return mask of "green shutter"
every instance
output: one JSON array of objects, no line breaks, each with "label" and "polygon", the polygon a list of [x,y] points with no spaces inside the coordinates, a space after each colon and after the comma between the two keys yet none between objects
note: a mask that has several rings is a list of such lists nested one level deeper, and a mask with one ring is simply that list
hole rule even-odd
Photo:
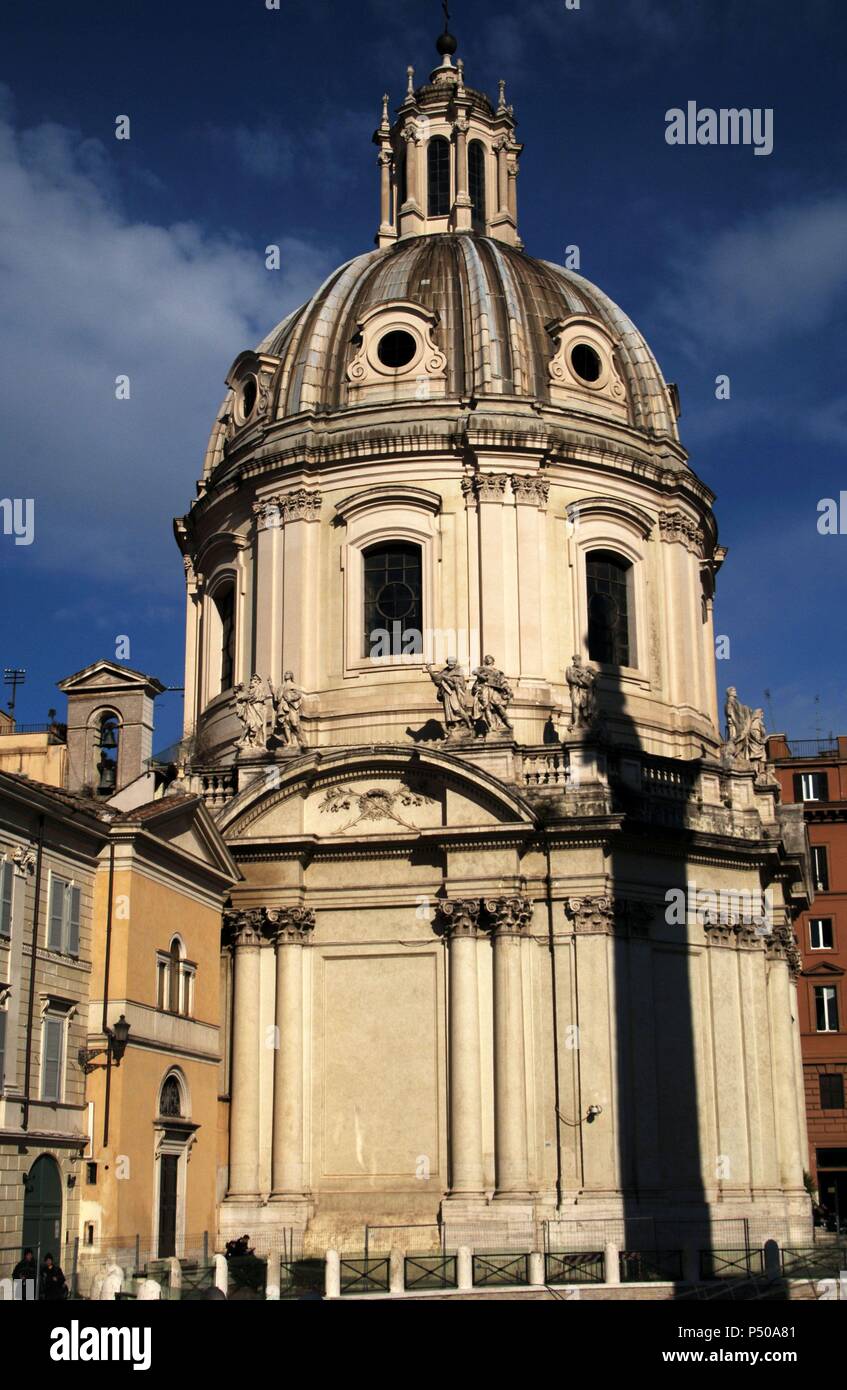
[{"label": "green shutter", "polygon": [[48,933],[48,949],[59,951],[63,949],[65,902],[66,885],[65,881],[54,876],[51,881]]},{"label": "green shutter", "polygon": [[5,1010],[0,1009],[0,1094],[3,1093],[5,1077],[5,1055],[6,1033],[6,1026],[7,1014]]},{"label": "green shutter", "polygon": [[45,1021],[44,1029],[41,1096],[45,1101],[58,1101],[60,1097],[61,1069],[61,1056],[64,1025],[62,1021],[48,1017]]},{"label": "green shutter", "polygon": [[69,895],[70,903],[68,942],[68,952],[74,956],[79,956],[80,924],[81,890],[79,886],[71,885]]},{"label": "green shutter", "polygon": [[13,873],[13,864],[4,860],[0,866],[0,936],[7,937],[11,935],[11,920]]}]

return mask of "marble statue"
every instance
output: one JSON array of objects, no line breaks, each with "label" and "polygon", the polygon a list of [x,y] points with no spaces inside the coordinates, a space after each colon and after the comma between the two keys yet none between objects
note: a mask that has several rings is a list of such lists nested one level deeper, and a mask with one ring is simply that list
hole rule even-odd
[{"label": "marble statue", "polygon": [[301,708],[303,700],[303,692],[295,685],[293,672],[289,670],[284,673],[283,683],[273,691],[274,725],[274,736],[286,745],[296,743],[302,752],[307,746],[302,736],[301,725]]},{"label": "marble statue", "polygon": [[731,757],[751,763],[759,776],[765,772],[767,758],[766,743],[767,734],[765,726],[763,709],[748,707],[739,701],[735,687],[728,687],[726,694],[725,710],[726,732],[725,746]]},{"label": "marble statue", "polygon": [[455,658],[448,658],[443,668],[439,671],[432,665],[427,665],[426,669],[436,687],[439,700],[442,705],[445,727],[449,736],[463,726],[470,732],[474,732],[472,702],[467,689],[466,678],[462,669]]},{"label": "marble statue", "polygon": [[583,665],[580,655],[576,654],[566,672],[566,678],[569,689],[571,708],[571,714],[568,732],[589,728],[597,718],[596,673],[588,667]]},{"label": "marble statue", "polygon": [[266,705],[271,693],[269,686],[259,675],[254,673],[248,685],[240,681],[235,688],[236,714],[243,726],[243,732],[238,744],[239,749],[248,750],[265,751],[267,744]]},{"label": "marble statue", "polygon": [[474,684],[471,691],[473,699],[472,716],[475,722],[482,725],[486,734],[494,731],[498,727],[512,733],[514,728],[508,718],[507,708],[513,697],[513,693],[502,671],[497,668],[491,655],[486,655],[481,666],[473,670]]}]

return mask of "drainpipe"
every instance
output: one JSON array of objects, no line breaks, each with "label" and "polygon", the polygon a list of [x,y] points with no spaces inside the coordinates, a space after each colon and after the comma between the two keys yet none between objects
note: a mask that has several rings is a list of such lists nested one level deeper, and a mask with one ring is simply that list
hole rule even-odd
[{"label": "drainpipe", "polygon": [[106,1053],[103,1144],[104,1150],[108,1145],[110,1110],[112,1057],[111,1052],[111,1039],[108,1033],[108,1004],[113,902],[115,852],[114,840],[110,838],[109,851],[109,872],[107,896],[107,912],[103,991],[102,1030],[106,1039]]},{"label": "drainpipe", "polygon": [[37,947],[42,871],[44,832],[44,815],[40,814],[38,820],[38,833],[31,949],[31,962],[25,1052],[24,1097],[23,1103],[22,1130],[27,1131],[29,1121],[32,1060],[32,1040],[34,1020],[34,1007]]},{"label": "drainpipe", "polygon": [[545,835],[545,846],[547,870],[546,881],[548,920],[548,936],[551,966],[554,1081],[556,1153],[556,1179],[557,1209],[561,1210],[563,1195],[561,1144],[559,1052],[557,983],[554,930],[554,914],[552,872],[549,840]]}]

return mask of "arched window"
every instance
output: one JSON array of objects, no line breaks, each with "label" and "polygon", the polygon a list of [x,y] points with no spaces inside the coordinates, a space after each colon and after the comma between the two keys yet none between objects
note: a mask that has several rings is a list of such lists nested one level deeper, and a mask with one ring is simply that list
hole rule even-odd
[{"label": "arched window", "polygon": [[178,937],[173,937],[168,953],[160,951],[157,956],[157,1007],[161,1010],[185,1016],[190,1016],[193,1008],[193,993],[196,968],[194,963],[186,960],[183,945]]},{"label": "arched window", "polygon": [[235,648],[235,587],[231,585],[216,594],[214,600],[220,621],[221,641],[220,670],[220,688],[221,692],[231,689],[233,684]]},{"label": "arched window", "polygon": [[396,162],[397,172],[397,213],[401,209],[407,200],[408,195],[407,180],[407,163],[405,142],[401,142],[401,147],[398,153]]},{"label": "arched window", "polygon": [[447,139],[437,135],[431,139],[428,146],[428,215],[432,217],[449,215],[450,210],[450,145]]},{"label": "arched window", "polygon": [[588,655],[591,660],[618,666],[629,666],[631,662],[630,595],[632,567],[629,561],[613,552],[599,550],[588,553],[586,563],[588,610]]},{"label": "arched window", "polygon": [[178,1118],[182,1117],[182,1093],[179,1081],[175,1075],[171,1074],[165,1078],[161,1088],[159,1103],[159,1114],[165,1117]]},{"label": "arched window", "polygon": [[481,141],[475,140],[470,143],[468,150],[469,191],[472,205],[472,226],[475,231],[484,233],[486,225],[485,147]]},{"label": "arched window", "polygon": [[100,719],[97,731],[96,746],[98,753],[97,769],[98,774],[97,795],[110,798],[115,792],[117,784],[117,766],[120,732],[120,725],[117,716],[111,713],[105,713]]},{"label": "arched window", "polygon": [[376,658],[417,653],[423,651],[422,628],[422,560],[420,547],[412,543],[396,541],[372,546],[364,552],[364,600],[363,629],[364,655]]}]

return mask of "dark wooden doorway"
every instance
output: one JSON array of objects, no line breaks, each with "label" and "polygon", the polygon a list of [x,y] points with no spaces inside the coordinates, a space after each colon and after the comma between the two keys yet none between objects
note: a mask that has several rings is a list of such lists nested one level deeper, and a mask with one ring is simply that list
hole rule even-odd
[{"label": "dark wooden doorway", "polygon": [[177,1189],[179,1159],[178,1155],[164,1154],[160,1156],[158,1258],[169,1258],[176,1254]]},{"label": "dark wooden doorway", "polygon": [[34,1163],[27,1174],[23,1218],[22,1246],[32,1248],[39,1263],[43,1262],[46,1254],[52,1254],[55,1262],[60,1265],[62,1254],[62,1187],[60,1170],[55,1160],[48,1155],[41,1155]]}]

